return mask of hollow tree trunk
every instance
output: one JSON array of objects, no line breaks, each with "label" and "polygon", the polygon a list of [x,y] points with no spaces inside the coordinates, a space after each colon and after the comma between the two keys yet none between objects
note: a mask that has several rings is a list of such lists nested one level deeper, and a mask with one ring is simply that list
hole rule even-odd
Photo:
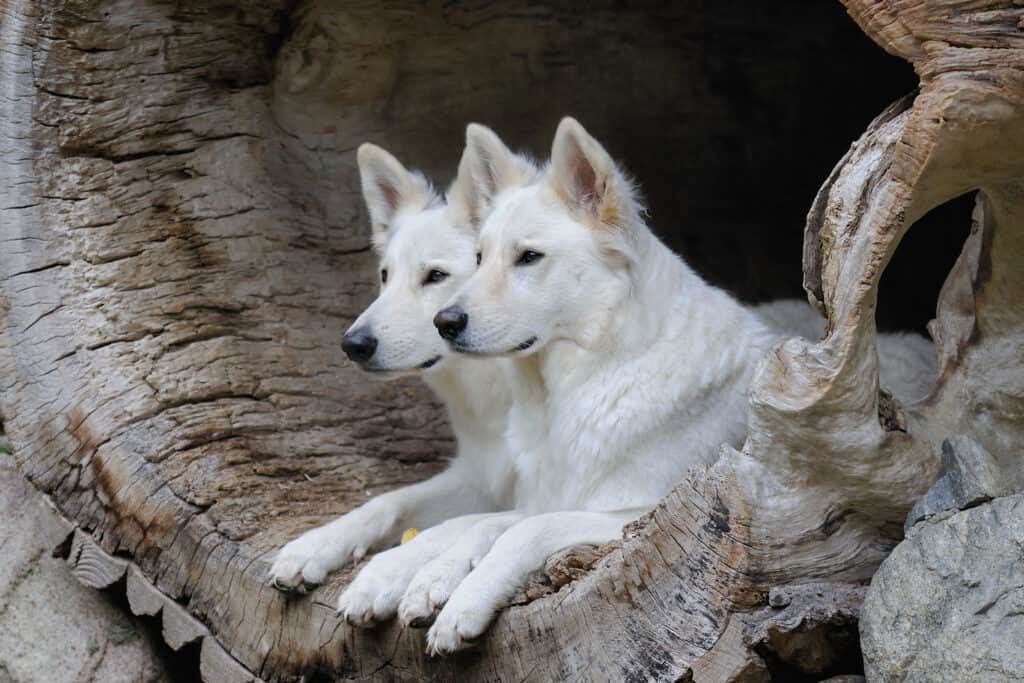
[{"label": "hollow tree trunk", "polygon": [[[343,9],[316,2],[106,3],[8,0],[0,27],[3,122],[0,126],[0,411],[21,469],[77,529],[66,549],[78,577],[94,586],[123,585],[134,612],[162,616],[165,638],[176,649],[198,642],[206,681],[278,680],[316,672],[327,678],[765,680],[769,663],[751,640],[770,594],[798,609],[815,598],[785,585],[825,581],[838,613],[898,539],[904,515],[935,475],[942,438],[966,433],[996,457],[1020,486],[1024,378],[1020,363],[1024,286],[1024,40],[1020,3],[846,0],[851,15],[880,46],[914,64],[922,89],[881,113],[838,165],[812,206],[805,235],[804,286],[829,319],[829,334],[820,344],[790,339],[771,354],[753,384],[748,443],[681,483],[587,574],[553,596],[506,610],[474,654],[433,661],[423,655],[422,634],[391,626],[355,631],[334,617],[333,600],[352,572],[341,572],[309,597],[288,598],[265,585],[268,556],[285,540],[381,491],[436,473],[451,445],[438,408],[417,383],[374,384],[342,362],[335,346],[342,330],[371,296],[374,265],[364,230],[351,151],[366,138],[409,151],[430,173],[448,170],[461,147],[454,131],[440,136],[418,105],[430,101],[436,116],[503,121],[528,132],[556,106],[591,112],[599,129],[616,119],[607,93],[636,93],[663,106],[683,96],[670,82],[673,51],[643,38],[670,19],[638,9],[557,10],[528,2],[433,7],[421,17],[376,3]],[[879,278],[903,235],[928,209],[974,188],[980,190],[972,233],[941,294],[934,330],[942,374],[930,398],[905,407],[878,390],[874,314]],[[578,81],[573,76],[597,44],[599,65],[648,60],[666,68]],[[528,46],[485,72],[451,67],[493,57],[512,26]],[[571,100],[519,96],[537,90],[573,93]],[[561,50],[546,47],[568,31],[574,38]]]}]

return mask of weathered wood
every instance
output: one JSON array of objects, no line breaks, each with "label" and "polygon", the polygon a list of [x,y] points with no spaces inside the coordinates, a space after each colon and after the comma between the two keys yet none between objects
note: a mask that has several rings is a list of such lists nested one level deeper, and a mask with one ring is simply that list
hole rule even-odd
[{"label": "weathered wood", "polygon": [[165,642],[175,651],[179,650],[186,645],[194,643],[209,635],[208,629],[188,613],[184,608],[168,599],[162,609],[162,632]]},{"label": "weathered wood", "polygon": [[720,681],[733,681],[739,683],[764,683],[771,680],[766,664],[761,657],[751,650],[744,638],[745,625],[739,618],[729,618],[725,627],[714,646],[708,653],[694,661],[691,665],[692,676],[694,683],[712,683]]},{"label": "weathered wood", "polygon": [[128,565],[126,560],[112,556],[101,549],[94,543],[89,535],[84,533],[79,529],[74,529],[69,553],[67,560],[72,572],[79,581],[87,586],[98,589],[105,589],[120,581],[125,575]]},{"label": "weathered wood", "polygon": [[849,584],[809,584],[773,588],[770,592],[767,606],[753,612],[731,614],[723,634],[708,653],[692,664],[694,683],[725,681],[740,683],[758,683],[763,681],[813,677],[820,679],[860,658],[857,620],[865,592],[865,587]]},{"label": "weathered wood", "polygon": [[[851,14],[883,48],[913,63],[922,88],[878,117],[826,181],[808,218],[804,252],[806,289],[830,321],[822,342],[788,341],[766,360],[753,386],[749,441],[681,484],[587,572],[548,596],[505,611],[474,654],[429,661],[419,632],[391,626],[355,631],[337,620],[332,607],[351,570],[306,597],[287,598],[264,584],[268,557],[283,541],[379,492],[436,473],[451,446],[438,408],[416,382],[373,383],[340,359],[339,334],[371,295],[374,274],[351,153],[365,138],[402,150],[432,175],[451,173],[464,121],[479,119],[542,149],[558,116],[575,112],[596,132],[624,127],[657,131],[637,152],[651,197],[676,191],[679,157],[657,153],[673,146],[699,156],[701,134],[677,108],[690,105],[689,75],[712,36],[694,17],[749,31],[750,10],[594,6],[558,9],[523,1],[429,7],[417,16],[398,6],[309,2],[109,3],[8,0],[0,11],[0,64],[6,94],[0,101],[0,410],[21,470],[79,527],[70,552],[77,575],[98,588],[125,580],[132,611],[162,617],[165,635],[176,648],[201,640],[201,666],[206,680],[284,679],[317,673],[329,678],[472,680],[675,679],[760,674],[737,624],[764,605],[771,587],[810,580],[856,581],[869,577],[899,536],[904,515],[937,472],[939,443],[949,434],[967,434],[991,454],[1017,486],[1023,483],[1024,385],[1018,354],[1024,334],[1024,187],[1024,9],[1008,2],[846,0]],[[905,232],[930,208],[970,190],[980,190],[974,230],[940,297],[934,331],[943,374],[928,400],[905,407],[878,391],[875,321],[879,279]],[[788,17],[822,11],[801,3]]]},{"label": "weathered wood", "polygon": [[181,606],[154,587],[135,565],[125,560],[111,556],[98,547],[87,534],[75,528],[70,543],[68,561],[76,578],[86,586],[105,590],[125,578],[125,592],[131,612],[136,615],[162,618],[162,639],[175,651],[194,643],[200,643],[200,674],[204,683],[251,683],[259,681],[240,664],[226,653],[206,627]]},{"label": "weathered wood", "polygon": [[200,654],[200,673],[204,683],[261,683],[236,661],[227,654],[214,638],[208,637],[203,639]]},{"label": "weathered wood", "polygon": [[85,585],[99,589],[109,588],[127,576],[125,589],[131,611],[140,616],[162,616],[163,640],[174,650],[195,642],[209,635],[209,630],[184,609],[153,586],[134,565],[121,558],[113,557],[97,546],[90,536],[77,529],[75,529],[67,560],[76,578]]},{"label": "weathered wood", "polygon": [[165,603],[166,596],[153,586],[137,567],[133,565],[128,570],[126,577],[126,595],[130,609],[134,614],[142,616],[158,616]]}]

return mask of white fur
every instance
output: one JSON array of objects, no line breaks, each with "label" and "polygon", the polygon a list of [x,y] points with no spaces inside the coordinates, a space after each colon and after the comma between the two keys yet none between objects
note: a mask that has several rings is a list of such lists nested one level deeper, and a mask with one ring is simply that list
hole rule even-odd
[{"label": "white fur", "polygon": [[[413,579],[464,538],[472,535],[473,528],[485,526],[488,519],[500,519],[509,513],[482,513],[455,517],[423,531],[406,543],[376,554],[339,596],[337,610],[349,624],[360,626],[368,626],[376,622],[394,617],[406,595]],[[450,593],[453,576],[456,586],[465,574],[436,573],[430,576],[431,583],[427,584],[422,580],[416,586],[416,590],[436,594],[440,591]],[[432,611],[421,615],[416,613],[408,619],[432,616]]]},{"label": "white fur", "polygon": [[[452,346],[468,356],[510,356],[516,365],[516,396],[510,417],[509,436],[520,482],[517,508],[537,513],[565,510],[607,511],[652,506],[694,464],[710,461],[724,442],[739,446],[745,431],[745,393],[755,364],[778,336],[757,315],[723,291],[707,284],[647,229],[629,183],[601,147],[573,119],[561,123],[552,151],[552,165],[541,182],[503,188],[480,232],[481,266],[450,302],[469,314],[468,327]],[[514,265],[523,250],[537,250],[544,258],[529,266]],[[602,223],[602,213],[616,217],[614,224]],[[533,338],[537,341],[524,351],[514,350]]]},{"label": "white fur", "polygon": [[755,305],[753,309],[767,325],[781,335],[786,336],[799,336],[809,340],[818,340],[825,334],[825,320],[806,302],[793,299],[785,299]]},{"label": "white fur", "polygon": [[[375,556],[340,597],[338,608],[352,624],[365,625],[394,615],[407,586],[417,572],[485,518],[478,514],[509,508],[513,500],[513,473],[504,438],[511,398],[502,364],[452,354],[437,334],[432,321],[441,304],[475,271],[475,235],[460,188],[466,180],[464,171],[448,193],[453,202],[441,202],[421,175],[407,171],[396,159],[380,148],[363,144],[358,155],[364,192],[373,226],[373,240],[387,278],[377,298],[350,327],[371,332],[378,340],[377,350],[364,369],[386,378],[418,373],[446,405],[458,450],[447,470],[429,480],[378,496],[359,508],[286,544],[279,552],[269,573],[273,585],[285,589],[322,584],[328,573],[374,549],[393,545],[407,527],[426,529],[409,543]],[[444,281],[424,284],[425,275],[435,268],[449,274]]]},{"label": "white fur", "polygon": [[526,575],[541,566],[549,555],[569,545],[585,543],[600,543],[620,535],[623,525],[646,510],[611,513],[585,512],[560,512],[533,516],[523,520],[501,535],[481,562],[462,582],[451,596],[428,633],[427,652],[432,655],[449,653],[460,649],[483,633],[498,609],[512,597]]},{"label": "white fur", "polygon": [[[428,634],[428,651],[441,654],[459,649],[482,632],[504,602],[548,554],[575,542],[604,542],[620,535],[622,524],[655,505],[694,465],[712,462],[723,443],[739,448],[745,436],[748,386],[758,361],[783,333],[814,334],[816,327],[786,303],[759,313],[705,282],[647,229],[631,185],[599,143],[573,119],[564,119],[556,132],[551,165],[540,181],[503,183],[481,189],[482,201],[492,203],[480,233],[481,266],[449,303],[468,314],[468,326],[451,346],[469,356],[499,356],[513,359],[515,396],[509,418],[509,450],[516,455],[516,509],[531,516],[508,530],[454,592]],[[516,265],[526,250],[544,254],[530,265]],[[492,166],[502,149],[487,149]]]},{"label": "white fur", "polygon": [[399,615],[404,624],[413,626],[429,623],[438,611],[447,601],[456,588],[490,550],[496,540],[510,527],[522,519],[523,515],[514,511],[483,516],[459,535],[458,540],[437,554],[432,561],[418,569],[410,582],[399,607]]},{"label": "white fur", "polygon": [[[438,616],[427,637],[429,651],[437,655],[460,649],[483,632],[497,611],[549,554],[574,543],[600,543],[619,536],[622,525],[653,506],[694,464],[711,462],[723,442],[739,447],[745,435],[747,389],[758,358],[782,335],[820,336],[824,323],[802,302],[784,301],[748,308],[706,283],[648,231],[629,182],[600,145],[570,118],[558,127],[550,167],[542,172],[511,153],[486,127],[470,125],[458,179],[441,203],[426,181],[379,148],[364,145],[358,156],[380,264],[390,275],[378,298],[351,327],[373,332],[379,347],[363,369],[389,377],[418,372],[447,405],[459,448],[450,468],[433,479],[383,495],[284,546],[272,567],[272,582],[283,588],[317,584],[342,563],[393,542],[410,525],[426,530],[409,543],[375,555],[340,597],[337,608],[351,624],[365,626],[396,614],[408,625],[423,625]],[[881,336],[883,386],[888,379],[897,396],[919,396],[931,381],[930,346],[919,337]],[[469,326],[450,349],[433,330],[432,317],[447,302],[469,313]],[[423,277],[433,268],[450,274],[442,283],[424,285]],[[525,249],[544,254],[535,264],[515,265]],[[484,220],[479,243],[471,226]]]}]

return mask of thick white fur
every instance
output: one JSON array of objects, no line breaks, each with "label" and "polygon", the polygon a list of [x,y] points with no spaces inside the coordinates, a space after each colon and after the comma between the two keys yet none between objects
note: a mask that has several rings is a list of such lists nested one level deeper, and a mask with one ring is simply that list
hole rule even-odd
[{"label": "thick white fur", "polygon": [[[338,608],[352,624],[365,625],[394,615],[410,581],[436,557],[464,537],[491,538],[515,520],[507,514],[482,514],[509,508],[513,501],[513,471],[504,438],[511,398],[502,363],[453,354],[438,336],[431,320],[442,305],[476,269],[475,234],[461,188],[468,180],[463,170],[447,194],[454,202],[441,202],[421,175],[408,171],[390,154],[373,145],[363,145],[357,152],[364,193],[373,226],[373,241],[387,279],[378,297],[349,328],[367,330],[379,340],[377,350],[364,369],[386,378],[413,373],[419,374],[446,405],[458,449],[448,469],[429,480],[378,496],[359,508],[288,543],[279,551],[270,571],[271,582],[282,590],[323,583],[328,573],[374,549],[394,545],[405,528],[427,529],[411,542],[376,555],[340,597]],[[425,618],[423,592],[433,588],[423,576],[407,612],[411,617]],[[424,276],[434,268],[450,274],[443,282],[424,284]],[[448,576],[447,581],[435,594],[452,591]],[[440,357],[434,366],[424,370],[421,365]]]},{"label": "thick white fur", "polygon": [[511,526],[522,519],[523,515],[517,511],[483,516],[470,528],[461,533],[456,541],[434,556],[433,560],[421,567],[417,567],[414,576],[408,585],[399,608],[399,617],[407,625],[425,625],[433,620],[434,616],[447,601],[457,587],[490,550],[495,541]]},{"label": "thick white fur", "polygon": [[[428,650],[437,653],[453,652],[480,635],[511,593],[552,552],[576,542],[604,542],[619,536],[622,524],[652,506],[695,465],[712,461],[723,443],[739,447],[745,435],[748,384],[760,358],[784,334],[816,332],[809,313],[800,315],[787,303],[757,312],[705,282],[648,230],[630,183],[598,142],[573,119],[563,119],[556,133],[550,167],[538,182],[489,185],[479,192],[491,206],[480,232],[481,266],[449,303],[468,314],[468,327],[451,345],[468,356],[499,356],[514,359],[515,396],[509,418],[509,449],[516,454],[516,509],[530,516],[509,529],[454,592],[428,634]],[[516,265],[527,249],[544,255],[530,265]],[[501,156],[503,145],[487,149],[489,164]],[[470,137],[487,141],[487,137],[470,126]]]}]

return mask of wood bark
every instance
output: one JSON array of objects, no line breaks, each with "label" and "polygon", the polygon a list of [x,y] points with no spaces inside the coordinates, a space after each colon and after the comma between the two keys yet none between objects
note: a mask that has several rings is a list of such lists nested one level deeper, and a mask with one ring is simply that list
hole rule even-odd
[{"label": "wood bark", "polygon": [[[161,617],[171,647],[199,644],[206,681],[334,679],[549,680],[713,680],[768,675],[772,657],[746,635],[774,588],[819,581],[855,584],[868,578],[900,536],[905,514],[935,476],[942,438],[966,433],[992,454],[1017,486],[1023,485],[1024,387],[1020,351],[1024,333],[1024,10],[1017,1],[845,0],[851,15],[881,47],[913,64],[921,90],[883,111],[839,163],[813,203],[805,233],[804,282],[811,299],[828,317],[829,333],[820,343],[789,339],[766,359],[751,389],[750,435],[742,450],[725,449],[717,465],[694,472],[586,573],[551,595],[505,611],[474,653],[434,661],[424,657],[422,633],[388,625],[369,631],[352,630],[335,617],[332,606],[351,569],[307,597],[287,597],[265,585],[269,556],[282,542],[380,492],[437,472],[451,446],[439,408],[417,382],[374,383],[342,361],[336,347],[342,331],[372,295],[375,265],[366,238],[351,153],[364,138],[407,151],[430,173],[448,172],[460,148],[455,132],[439,135],[435,119],[498,121],[520,130],[575,106],[609,127],[616,116],[609,94],[636,89],[663,105],[684,95],[670,75],[675,53],[634,38],[679,20],[686,7],[661,16],[647,8],[559,10],[527,2],[435,7],[422,14],[371,2],[346,7],[314,2],[107,3],[7,0],[0,29],[3,122],[0,128],[0,412],[21,470],[77,528],[67,548],[75,573],[90,586],[124,586],[133,612]],[[975,224],[939,299],[933,330],[942,373],[930,397],[917,405],[900,405],[878,388],[874,314],[880,277],[906,231],[930,208],[977,189]],[[598,66],[651,59],[649,73],[576,81],[582,45],[602,45]],[[493,58],[510,28],[523,34],[527,47],[484,73],[449,66]],[[568,31],[577,49],[546,49]],[[537,98],[537,91],[574,93],[570,100]]]}]

